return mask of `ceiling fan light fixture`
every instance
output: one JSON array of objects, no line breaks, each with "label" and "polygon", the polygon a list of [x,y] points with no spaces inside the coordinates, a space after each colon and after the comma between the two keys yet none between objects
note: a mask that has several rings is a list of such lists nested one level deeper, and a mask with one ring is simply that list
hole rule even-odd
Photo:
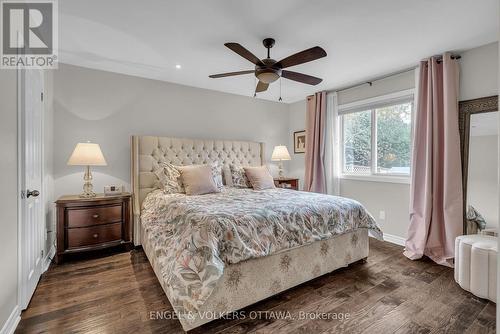
[{"label": "ceiling fan light fixture", "polygon": [[256,76],[259,80],[260,81],[264,83],[269,84],[279,79],[280,77],[280,75],[274,71],[270,70],[271,71],[262,71],[256,74]]}]

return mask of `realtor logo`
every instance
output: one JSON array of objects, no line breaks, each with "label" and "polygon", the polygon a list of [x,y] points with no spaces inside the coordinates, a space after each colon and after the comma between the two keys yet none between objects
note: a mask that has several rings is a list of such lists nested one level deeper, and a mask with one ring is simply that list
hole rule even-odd
[{"label": "realtor logo", "polygon": [[57,56],[55,52],[57,51],[57,4],[56,0],[35,1],[24,2],[12,0],[2,0],[1,3],[1,58],[0,67],[13,69],[18,68],[57,68]]}]

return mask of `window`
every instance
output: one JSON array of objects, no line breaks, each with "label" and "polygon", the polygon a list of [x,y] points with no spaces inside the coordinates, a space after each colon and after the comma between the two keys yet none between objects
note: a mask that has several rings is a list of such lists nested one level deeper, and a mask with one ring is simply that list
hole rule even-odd
[{"label": "window", "polygon": [[398,176],[406,177],[410,175],[411,148],[413,96],[407,95],[399,98],[378,98],[370,103],[358,103],[346,107],[340,106],[339,114],[341,118],[342,130],[342,171],[343,175],[360,176]]}]

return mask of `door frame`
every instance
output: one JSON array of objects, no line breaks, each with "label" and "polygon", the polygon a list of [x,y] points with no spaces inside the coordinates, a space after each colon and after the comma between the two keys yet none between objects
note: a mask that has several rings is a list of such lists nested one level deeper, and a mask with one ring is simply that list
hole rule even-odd
[{"label": "door frame", "polygon": [[[17,201],[18,205],[18,276],[18,305],[21,312],[28,307],[31,298],[27,300],[27,288],[24,279],[27,259],[24,250],[24,236],[23,223],[25,218],[24,193],[26,188],[25,183],[25,143],[24,122],[25,118],[24,105],[24,91],[25,87],[23,78],[25,69],[16,68],[17,86],[17,151],[18,155],[17,159],[18,169],[17,173],[18,185]],[[41,182],[39,199],[42,205],[42,220],[44,224],[44,232],[46,229],[45,204],[45,193],[44,195],[45,185],[44,178],[45,172],[44,168],[45,154],[45,149],[44,145],[45,141],[45,93],[45,72],[42,69],[42,85],[43,99],[41,105],[42,110],[41,123]],[[43,263],[47,254],[43,254],[42,259],[42,270],[39,274],[43,274]],[[43,244],[45,245],[45,239]]]}]

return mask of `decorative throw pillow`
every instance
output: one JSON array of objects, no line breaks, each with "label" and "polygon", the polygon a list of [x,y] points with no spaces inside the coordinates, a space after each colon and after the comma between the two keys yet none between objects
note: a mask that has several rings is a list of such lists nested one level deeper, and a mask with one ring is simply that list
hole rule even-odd
[{"label": "decorative throw pillow", "polygon": [[215,184],[211,166],[207,165],[191,165],[187,166],[183,166],[179,167],[180,172],[182,181],[187,195],[199,195],[218,192],[220,191]]},{"label": "decorative throw pillow", "polygon": [[242,166],[236,165],[232,165],[230,166],[232,182],[234,187],[247,188],[251,187],[251,185]]},{"label": "decorative throw pillow", "polygon": [[216,185],[219,190],[222,190],[224,186],[223,182],[222,173],[222,167],[220,163],[218,162],[214,162],[210,164],[211,169],[213,178]]},{"label": "decorative throw pillow", "polygon": [[184,190],[180,176],[181,176],[179,169],[175,166],[169,163],[160,163],[158,168],[154,170],[154,174],[158,177],[160,184],[164,192],[169,194],[172,193],[183,193]]},{"label": "decorative throw pillow", "polygon": [[260,166],[258,167],[244,167],[245,173],[254,190],[275,189],[274,180],[266,166]]}]

